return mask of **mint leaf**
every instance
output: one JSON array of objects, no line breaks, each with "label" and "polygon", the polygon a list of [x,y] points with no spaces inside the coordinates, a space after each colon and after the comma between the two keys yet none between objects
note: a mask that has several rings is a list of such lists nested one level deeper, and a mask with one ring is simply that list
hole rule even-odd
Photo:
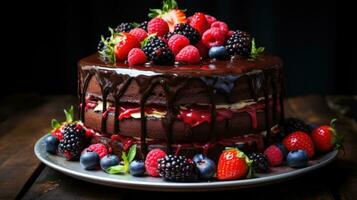
[{"label": "mint leaf", "polygon": [[126,167],[123,165],[114,165],[116,166],[112,166],[107,169],[106,172],[110,174],[126,173],[127,171]]},{"label": "mint leaf", "polygon": [[61,125],[56,119],[52,119],[51,122],[51,127],[54,129],[60,128],[61,126]]},{"label": "mint leaf", "polygon": [[69,123],[73,122],[74,116],[74,109],[72,105],[68,111],[65,109],[64,108],[64,112],[66,117],[66,122]]},{"label": "mint leaf", "polygon": [[265,51],[265,48],[263,47],[259,47],[257,48],[255,43],[255,39],[253,37],[252,42],[251,49],[251,53],[250,57],[254,59],[256,58],[260,55]]},{"label": "mint leaf", "polygon": [[136,146],[135,144],[131,146],[128,152],[128,157],[127,155],[128,159],[127,157],[128,160],[128,163],[131,163],[134,159],[136,155],[137,145]]}]

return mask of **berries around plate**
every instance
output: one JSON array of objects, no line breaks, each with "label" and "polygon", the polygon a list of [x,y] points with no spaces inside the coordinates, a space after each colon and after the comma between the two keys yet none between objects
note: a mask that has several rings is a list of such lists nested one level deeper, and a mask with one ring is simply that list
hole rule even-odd
[{"label": "berries around plate", "polygon": [[252,166],[254,171],[257,172],[261,173],[265,173],[269,171],[269,163],[268,159],[266,155],[262,153],[257,153],[253,152],[249,154],[248,155],[249,159],[252,160]]},{"label": "berries around plate", "polygon": [[181,182],[192,181],[197,180],[197,176],[196,169],[195,165],[193,161],[188,159],[184,156],[180,156],[168,155],[164,157],[157,160],[158,166],[158,172],[160,176],[166,180],[170,181]]},{"label": "berries around plate", "polygon": [[223,151],[219,158],[217,170],[217,178],[220,180],[230,180],[241,179],[246,177],[250,177],[251,173],[251,165],[252,161],[241,151],[235,148],[230,148],[228,149]]},{"label": "berries around plate", "polygon": [[85,132],[83,128],[79,127],[74,123],[65,126],[64,131],[63,138],[60,142],[58,146],[58,149],[62,156],[63,155],[68,160],[78,160],[82,151],[86,147],[88,143],[88,139],[86,137]]},{"label": "berries around plate", "polygon": [[143,64],[147,62],[147,57],[145,53],[140,49],[138,48],[133,48],[133,50],[132,48],[128,54],[128,61],[129,65],[139,65]]},{"label": "berries around plate", "polygon": [[193,158],[193,160],[196,165],[197,171],[198,169],[199,178],[203,180],[207,180],[211,179],[214,175],[216,171],[216,166],[214,162],[206,156],[202,154],[196,154]]},{"label": "berries around plate", "polygon": [[119,164],[120,160],[118,156],[111,154],[109,154],[100,159],[100,166],[103,171],[106,171],[108,168]]},{"label": "berries around plate", "polygon": [[129,171],[132,176],[143,176],[146,170],[145,167],[145,163],[141,160],[135,160],[131,162],[129,166]]},{"label": "berries around plate", "polygon": [[100,156],[98,157],[102,158],[108,154],[108,150],[106,146],[105,145],[101,143],[96,143],[98,144],[92,144],[83,150],[82,154],[86,152],[95,152]]},{"label": "berries around plate", "polygon": [[279,166],[282,164],[286,154],[285,155],[285,151],[281,148],[280,149],[278,145],[275,144],[270,146],[264,151],[265,156],[266,155],[270,166],[274,167]]},{"label": "berries around plate", "polygon": [[158,170],[158,160],[166,156],[166,154],[163,150],[159,149],[153,149],[147,154],[145,162],[145,166],[147,173],[151,176],[155,177],[159,177],[160,176]]},{"label": "berries around plate", "polygon": [[302,120],[295,118],[288,118],[284,120],[284,130],[285,134],[289,134],[297,131],[301,131],[307,133],[311,132],[307,124]]},{"label": "berries around plate", "polygon": [[99,155],[95,152],[84,152],[80,157],[80,163],[83,168],[87,170],[92,170],[96,169],[99,164],[100,159]]},{"label": "berries around plate", "polygon": [[332,119],[330,126],[327,125],[319,126],[312,130],[311,137],[314,143],[316,150],[320,151],[321,152],[326,152],[331,151],[334,147],[339,148],[342,144],[342,137],[338,135],[336,131],[335,126],[336,119]]},{"label": "berries around plate", "polygon": [[175,60],[181,62],[189,64],[196,64],[200,62],[201,58],[199,52],[199,51],[196,47],[192,45],[189,45],[180,50],[180,52],[176,55]]},{"label": "berries around plate", "polygon": [[227,59],[228,57],[228,55],[225,47],[223,46],[217,46],[210,48],[208,53],[210,58],[214,58],[224,60],[222,59]]},{"label": "berries around plate", "polygon": [[299,168],[306,167],[308,164],[308,159],[309,161],[308,154],[303,150],[293,150],[295,151],[290,151],[287,156],[287,162],[288,166],[295,168]]},{"label": "berries around plate", "polygon": [[283,143],[286,148],[290,151],[297,150],[303,150],[307,153],[309,158],[311,158],[314,156],[315,152],[314,145],[312,140],[308,134],[300,131],[297,131],[290,134],[283,139]]},{"label": "berries around plate", "polygon": [[59,139],[56,137],[52,135],[50,135],[45,138],[45,146],[46,152],[50,153],[51,154],[56,154],[59,143]]}]

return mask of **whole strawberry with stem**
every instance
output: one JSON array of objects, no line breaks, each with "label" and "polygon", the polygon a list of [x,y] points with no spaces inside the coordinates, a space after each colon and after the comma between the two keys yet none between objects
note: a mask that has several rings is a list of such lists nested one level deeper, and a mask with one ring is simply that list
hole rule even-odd
[{"label": "whole strawberry with stem", "polygon": [[283,139],[283,142],[284,146],[289,150],[287,151],[299,150],[303,150],[307,153],[309,158],[311,158],[313,157],[315,153],[314,144],[311,138],[307,133],[301,131],[297,131],[290,134]]},{"label": "whole strawberry with stem", "polygon": [[228,149],[224,150],[220,156],[218,163],[217,170],[217,179],[222,180],[230,180],[241,179],[246,177],[250,177],[252,172],[251,168],[252,162],[244,153],[236,148],[226,148]]},{"label": "whole strawberry with stem", "polygon": [[321,152],[326,152],[330,151],[334,148],[340,148],[342,145],[342,137],[338,135],[335,128],[335,124],[337,120],[338,119],[332,119],[330,123],[330,125],[325,125],[317,127],[312,131],[311,136],[312,139],[314,143],[316,150],[320,151]]}]

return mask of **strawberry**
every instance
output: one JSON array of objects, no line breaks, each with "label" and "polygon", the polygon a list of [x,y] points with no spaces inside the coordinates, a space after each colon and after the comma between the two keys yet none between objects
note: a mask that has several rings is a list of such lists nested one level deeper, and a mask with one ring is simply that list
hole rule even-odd
[{"label": "strawberry", "polygon": [[160,37],[165,35],[168,31],[169,33],[169,27],[167,22],[162,19],[158,17],[151,19],[148,23],[147,29],[149,34],[155,34]]},{"label": "strawberry", "polygon": [[147,154],[145,162],[145,166],[147,173],[151,176],[155,177],[159,177],[160,176],[158,170],[158,160],[166,156],[166,154],[163,150],[159,149],[153,149]]},{"label": "strawberry", "polygon": [[215,21],[217,22],[213,22],[211,25],[211,28],[217,28],[221,30],[226,35],[229,30],[229,28],[227,24],[221,21]]},{"label": "strawberry", "polygon": [[195,47],[191,45],[189,45],[185,47],[176,55],[175,60],[181,62],[183,62],[189,64],[196,64],[200,62],[200,57],[199,50]]},{"label": "strawberry", "polygon": [[337,148],[341,146],[341,137],[337,135],[335,128],[334,129],[335,125],[336,119],[332,119],[330,126],[326,125],[321,126],[314,128],[311,134],[311,137],[315,145],[315,147],[318,151],[322,152],[326,152],[330,151],[335,147]]},{"label": "strawberry", "polygon": [[133,29],[132,29],[129,33],[134,36],[136,37],[139,42],[143,41],[148,35],[146,31],[144,29],[140,28],[135,28]]},{"label": "strawberry", "polygon": [[205,14],[207,15],[205,15],[207,21],[210,26],[211,26],[212,23],[218,20],[214,17],[210,15]]},{"label": "strawberry", "polygon": [[126,60],[129,52],[132,48],[140,48],[140,44],[136,37],[128,33],[121,33],[117,35],[116,35],[114,39],[115,43],[114,48],[114,53],[117,61],[122,61]]},{"label": "strawberry", "polygon": [[209,29],[203,33],[202,40],[203,43],[209,48],[210,48],[214,46],[219,46],[224,44],[226,35],[224,34],[226,33],[222,32],[219,28],[211,28]]},{"label": "strawberry", "polygon": [[297,131],[290,134],[283,139],[283,143],[286,148],[289,150],[287,151],[300,150],[304,150],[308,154],[309,158],[312,158],[313,157],[315,153],[313,141],[312,140],[308,134],[300,131]]},{"label": "strawberry", "polygon": [[241,151],[236,148],[229,148],[226,150],[224,150],[220,156],[218,163],[217,172],[217,178],[220,180],[228,180],[241,179],[247,177],[249,177],[251,173],[251,165],[252,161]]},{"label": "strawberry", "polygon": [[190,42],[185,36],[178,34],[171,36],[168,41],[168,45],[174,54],[176,55],[181,49],[190,44]]},{"label": "strawberry", "polygon": [[172,33],[174,30],[174,28],[176,24],[186,23],[186,16],[183,10],[178,9],[178,6],[176,1],[174,0],[165,0],[167,1],[163,1],[163,5],[161,9],[150,9],[149,17],[154,18],[154,17],[158,17],[162,19],[167,22],[169,29]]},{"label": "strawberry", "polygon": [[206,19],[205,14],[203,13],[197,12],[199,13],[195,13],[192,18],[189,25],[190,25],[197,30],[200,34],[201,36],[208,28],[209,30],[210,26]]},{"label": "strawberry", "polygon": [[128,55],[128,63],[131,65],[138,65],[143,64],[148,61],[147,60],[146,54],[140,49],[138,48],[132,48],[134,49],[131,49]]}]

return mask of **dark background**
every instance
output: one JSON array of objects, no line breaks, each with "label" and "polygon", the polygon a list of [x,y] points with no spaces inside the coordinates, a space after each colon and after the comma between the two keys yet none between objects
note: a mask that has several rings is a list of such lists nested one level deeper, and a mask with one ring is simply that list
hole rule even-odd
[{"label": "dark background", "polygon": [[[180,8],[186,8],[189,16],[195,11],[200,11],[213,15],[229,24],[232,29],[239,29],[248,31],[255,37],[259,45],[267,47],[269,51],[282,57],[287,78],[287,91],[290,96],[309,94],[357,94],[356,67],[356,61],[352,58],[356,56],[355,37],[355,28],[357,23],[354,19],[353,6],[342,2],[338,6],[335,1],[318,2],[314,1],[280,1],[266,0],[262,1],[212,0],[178,0]],[[5,95],[13,93],[28,93],[51,94],[76,93],[76,64],[79,59],[94,53],[101,34],[106,34],[108,26],[114,26],[123,21],[134,21],[139,22],[147,19],[148,8],[161,8],[161,0],[139,1],[124,1],[89,1],[83,2],[49,1],[11,2],[6,6],[1,8],[6,10],[1,15],[4,26],[2,33],[3,52],[1,84]]]}]

